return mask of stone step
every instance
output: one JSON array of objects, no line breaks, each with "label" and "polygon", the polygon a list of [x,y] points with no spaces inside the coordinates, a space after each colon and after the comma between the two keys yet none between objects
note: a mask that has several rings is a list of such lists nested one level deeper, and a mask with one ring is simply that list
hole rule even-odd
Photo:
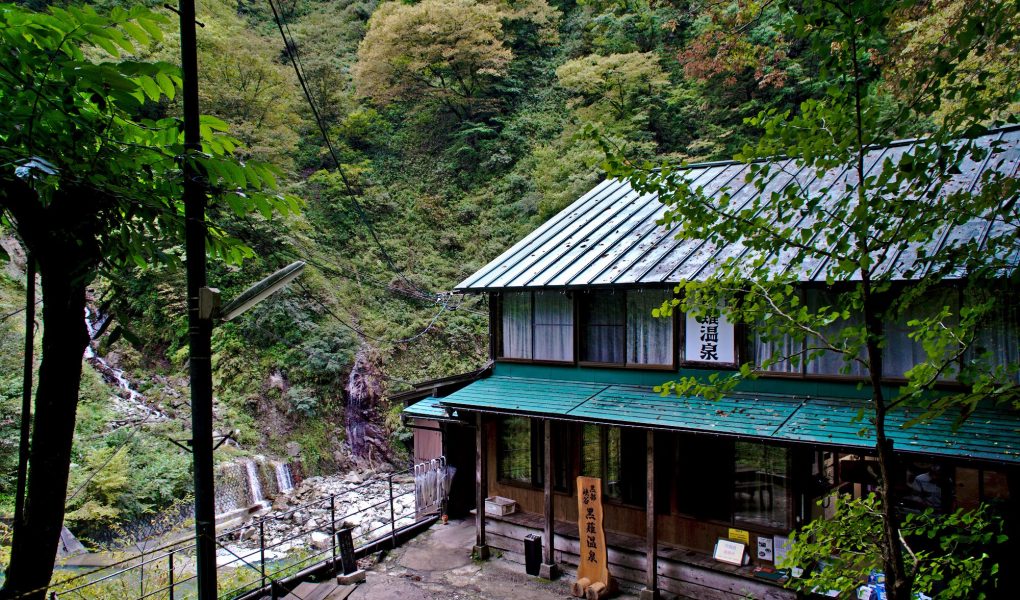
[{"label": "stone step", "polygon": [[356,586],[352,585],[339,585],[332,581],[320,583],[303,582],[289,594],[282,599],[285,600],[345,600],[354,590]]}]

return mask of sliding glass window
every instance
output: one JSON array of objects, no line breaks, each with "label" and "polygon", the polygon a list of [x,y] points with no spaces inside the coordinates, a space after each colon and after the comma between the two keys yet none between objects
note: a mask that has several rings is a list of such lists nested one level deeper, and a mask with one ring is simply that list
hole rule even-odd
[{"label": "sliding glass window", "polygon": [[562,292],[540,291],[536,292],[510,292],[502,294],[501,339],[501,358],[569,362],[574,359],[573,306],[571,299]]},{"label": "sliding glass window", "polygon": [[645,502],[647,469],[646,432],[639,429],[602,426],[587,424],[582,428],[582,458],[581,475],[601,478],[604,496],[628,504],[643,506]]},{"label": "sliding glass window", "polygon": [[601,291],[584,294],[581,301],[581,313],[583,337],[581,345],[581,360],[593,363],[623,365],[672,366],[674,351],[674,328],[672,318],[655,318],[651,312],[672,296],[669,290],[656,289],[652,290]]},{"label": "sliding glass window", "polygon": [[531,292],[504,293],[501,299],[502,313],[502,358],[530,359],[533,357],[532,341],[533,337],[533,321],[532,298]]},{"label": "sliding glass window", "polygon": [[499,423],[498,458],[498,472],[500,481],[520,483],[538,486],[543,484],[543,448],[540,422],[526,417],[503,417]]},{"label": "sliding glass window", "polygon": [[790,507],[791,492],[789,485],[789,454],[786,448],[748,442],[734,442],[733,518],[734,522],[776,528],[784,528],[788,526],[788,511]]},{"label": "sliding glass window", "polygon": [[534,346],[533,356],[535,360],[562,361],[573,361],[573,304],[570,298],[562,292],[534,292],[534,326],[533,330]]}]

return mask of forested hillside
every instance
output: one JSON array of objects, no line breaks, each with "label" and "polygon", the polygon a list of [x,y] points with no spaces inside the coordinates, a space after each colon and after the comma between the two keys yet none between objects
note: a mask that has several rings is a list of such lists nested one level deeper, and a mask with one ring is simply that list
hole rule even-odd
[{"label": "forested hillside", "polygon": [[[336,470],[348,460],[343,440],[345,389],[357,354],[366,373],[379,373],[387,391],[398,391],[417,381],[468,371],[487,358],[487,309],[483,298],[451,297],[443,293],[600,180],[605,147],[634,160],[681,162],[730,158],[759,133],[743,120],[765,110],[790,111],[824,90],[812,84],[818,61],[783,35],[783,16],[769,0],[722,2],[627,0],[423,0],[419,2],[348,0],[203,0],[198,4],[202,110],[224,120],[245,144],[242,154],[276,164],[287,190],[305,201],[300,216],[286,218],[237,217],[226,204],[212,210],[215,225],[244,240],[255,252],[240,268],[211,267],[210,280],[228,300],[260,278],[297,258],[310,262],[302,278],[236,321],[217,328],[213,337],[218,431],[233,431],[238,444],[221,455],[295,453],[307,475]],[[175,419],[103,436],[112,415],[99,377],[90,375],[76,441],[76,464],[100,466],[124,443],[136,450],[110,462],[118,477],[70,484],[87,488],[71,505],[70,519],[115,522],[143,516],[186,496],[190,485],[188,458],[166,440],[187,437],[187,340],[183,269],[140,265],[129,272],[110,272],[93,286],[94,308],[114,319],[99,344],[99,352],[121,367],[148,400]],[[893,17],[887,47],[873,49],[875,64],[883,68],[919,68],[933,57],[940,34],[959,12],[981,5],[963,0],[935,0]],[[2,494],[11,495],[20,385],[17,317],[4,320],[2,396]],[[0,281],[4,315],[23,302],[24,280],[11,270]],[[992,86],[997,72],[1016,68],[1016,53],[1000,48],[982,59]],[[166,41],[148,58],[177,61],[176,32],[169,30]],[[865,83],[895,109],[901,90],[886,89],[879,77]],[[404,436],[394,409],[379,415],[393,441]],[[150,105],[153,116],[179,113],[177,99]],[[907,119],[896,136],[924,132],[925,119]],[[301,82],[290,63],[281,28],[301,68]],[[106,11],[121,2],[101,0],[95,8]]]}]

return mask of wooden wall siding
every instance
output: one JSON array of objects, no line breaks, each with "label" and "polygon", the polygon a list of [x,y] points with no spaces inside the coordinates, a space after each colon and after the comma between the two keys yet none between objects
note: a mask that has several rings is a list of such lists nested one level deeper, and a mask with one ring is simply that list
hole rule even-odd
[{"label": "wooden wall siding", "polygon": [[[673,514],[659,514],[657,518],[658,537],[661,543],[677,545],[707,554],[711,553],[718,538],[727,536],[730,525],[703,521],[694,518]],[[497,464],[498,442],[495,426],[488,438],[488,494],[506,497],[517,501],[519,510],[536,515],[544,515],[544,493],[542,489],[500,482]],[[604,526],[607,531],[644,537],[646,533],[646,518],[644,509],[611,502],[604,502]],[[554,504],[554,519],[575,524],[578,520],[577,503],[574,494],[557,493]],[[751,529],[753,545],[756,532],[771,537],[771,533]]]},{"label": "wooden wall siding", "polygon": [[[687,598],[699,600],[796,600],[796,594],[777,585],[754,579],[750,574],[750,567],[740,568],[715,562],[701,554],[660,544],[658,565],[659,589]],[[625,589],[639,590],[645,578],[646,555],[640,538],[611,533],[608,537],[608,559],[612,576],[620,580]],[[524,536],[541,530],[541,518],[537,515],[516,515],[513,520],[488,518],[489,545],[504,552],[504,558],[524,564]],[[554,558],[568,576],[576,571],[579,559],[579,541],[575,533],[572,538],[567,531],[571,524],[557,523]]]},{"label": "wooden wall siding", "polygon": [[[442,433],[438,431],[419,429],[415,428],[413,431],[413,436],[414,458],[416,463],[424,462],[443,455]],[[416,425],[438,429],[439,425],[438,421],[430,420],[416,419]]]}]

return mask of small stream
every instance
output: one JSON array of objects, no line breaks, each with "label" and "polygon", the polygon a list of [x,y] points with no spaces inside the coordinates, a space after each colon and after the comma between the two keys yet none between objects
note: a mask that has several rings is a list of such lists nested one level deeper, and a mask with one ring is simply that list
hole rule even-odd
[{"label": "small stream", "polygon": [[[85,321],[90,338],[90,342],[85,350],[84,358],[95,368],[110,385],[114,385],[120,392],[117,396],[119,400],[116,406],[119,412],[133,420],[140,419],[146,422],[166,421],[170,418],[167,414],[147,403],[145,398],[124,375],[123,370],[114,367],[103,357],[98,354],[92,344],[98,332],[102,330],[109,317],[94,312],[87,306],[85,312]],[[121,427],[129,423],[120,423]]]},{"label": "small stream", "polygon": [[[241,458],[218,465],[215,472],[216,502],[216,515],[256,506],[266,508],[270,506],[272,498],[292,490],[295,486],[295,476],[289,463],[270,459],[260,455],[249,458]],[[112,430],[133,424],[169,421],[171,417],[158,408],[150,405],[145,397],[124,374],[123,370],[112,366],[107,359],[99,354],[92,342],[104,328],[109,317],[86,306],[85,321],[91,340],[85,351],[84,357],[102,376],[107,383],[117,388],[118,393],[113,396],[113,403],[119,419],[111,423]]]}]

